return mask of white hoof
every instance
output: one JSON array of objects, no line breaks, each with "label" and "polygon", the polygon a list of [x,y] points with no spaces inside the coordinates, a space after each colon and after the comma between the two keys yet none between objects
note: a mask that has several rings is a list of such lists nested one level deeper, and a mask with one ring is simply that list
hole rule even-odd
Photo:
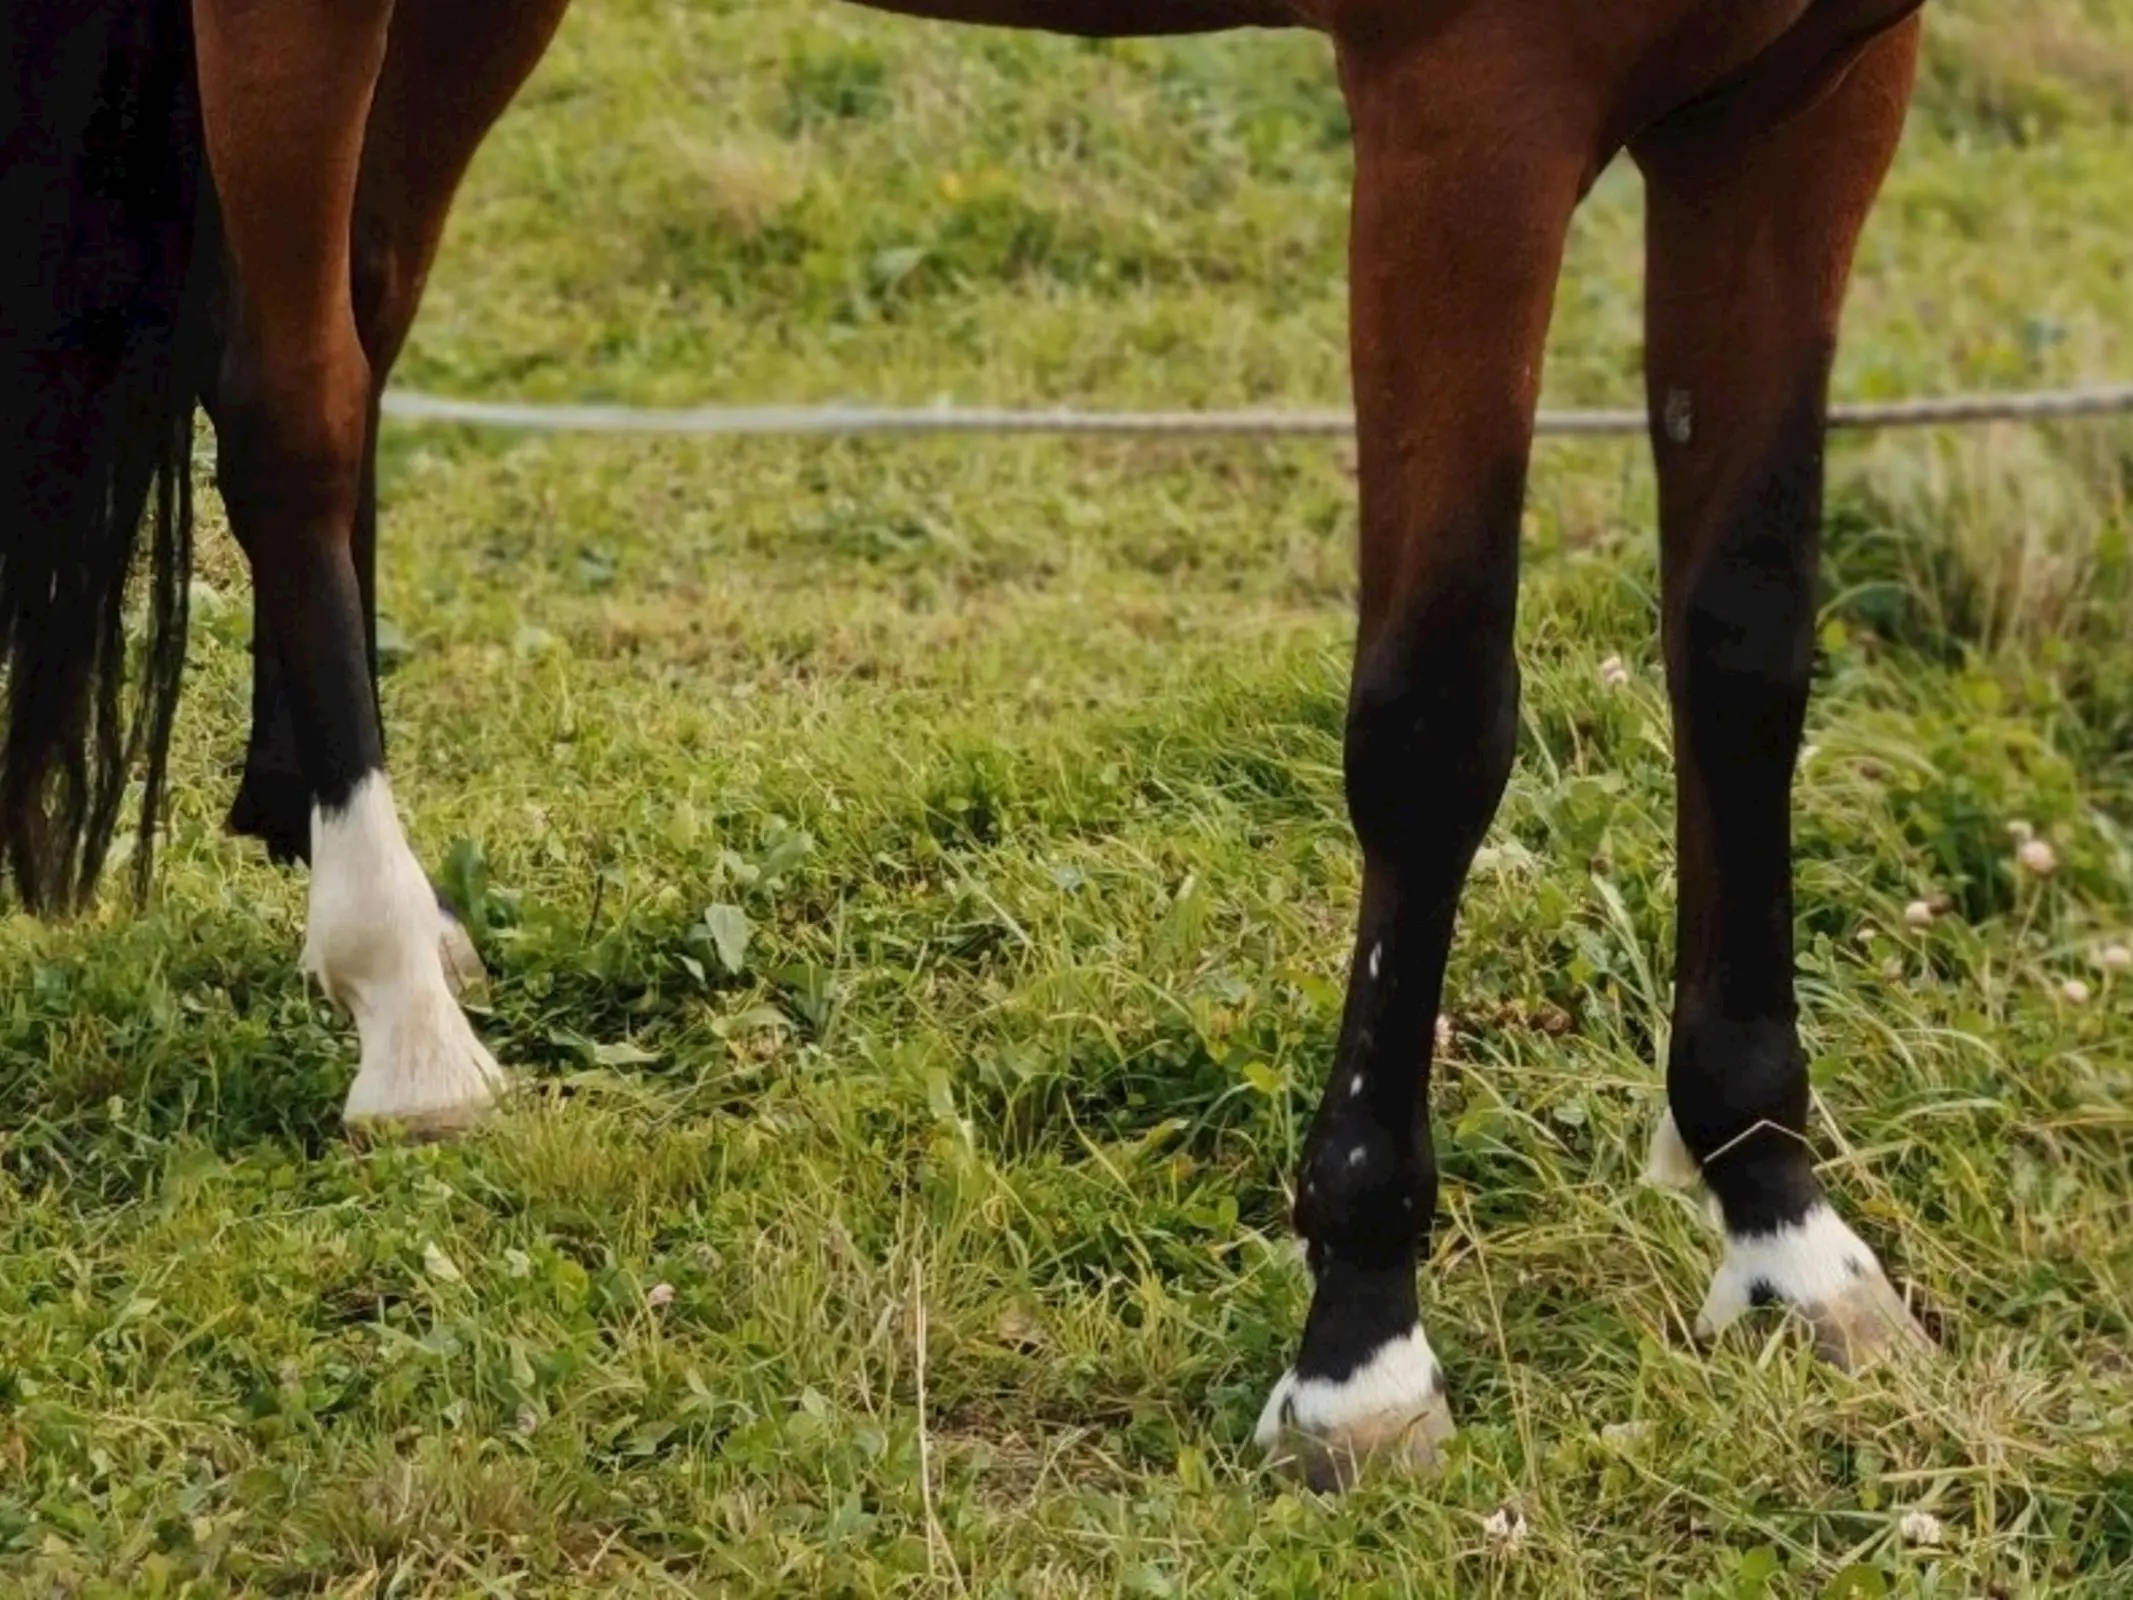
[{"label": "white hoof", "polygon": [[360,1066],[343,1111],[350,1125],[396,1124],[417,1137],[434,1137],[462,1129],[498,1100],[505,1076],[472,1031],[448,984],[440,927],[445,922],[429,883],[405,843],[383,774],[373,772],[357,785],[345,806],[332,813],[320,809],[313,818],[313,872],[304,966],[354,1018],[361,1045]]},{"label": "white hoof", "polygon": [[1381,1466],[1427,1473],[1438,1465],[1443,1445],[1455,1432],[1440,1368],[1419,1325],[1389,1342],[1342,1380],[1300,1376],[1292,1369],[1277,1382],[1255,1428],[1255,1441],[1277,1466],[1299,1470],[1313,1490],[1338,1491],[1352,1486],[1365,1469]]},{"label": "white hoof", "polygon": [[436,993],[411,996],[371,1029],[358,1028],[362,1038],[362,1062],[344,1106],[343,1121],[352,1126],[394,1125],[413,1137],[438,1137],[464,1130],[495,1104],[506,1087],[505,1075],[475,1034],[439,976]]}]

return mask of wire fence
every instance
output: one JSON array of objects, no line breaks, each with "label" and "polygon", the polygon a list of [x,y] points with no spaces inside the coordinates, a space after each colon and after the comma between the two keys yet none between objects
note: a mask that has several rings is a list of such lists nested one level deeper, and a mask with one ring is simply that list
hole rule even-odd
[{"label": "wire fence", "polygon": [[[1354,433],[1354,415],[1346,410],[1127,411],[936,406],[888,407],[833,403],[813,405],[708,405],[677,408],[455,399],[395,389],[383,399],[385,414],[402,421],[538,433],[753,437],[988,434],[1181,438],[1348,438]],[[2133,415],[2133,383],[2039,391],[1971,394],[1837,405],[1829,419],[1836,429],[1871,430]],[[1643,435],[1650,424],[1642,409],[1542,411],[1536,424],[1541,435],[1602,437]]]}]

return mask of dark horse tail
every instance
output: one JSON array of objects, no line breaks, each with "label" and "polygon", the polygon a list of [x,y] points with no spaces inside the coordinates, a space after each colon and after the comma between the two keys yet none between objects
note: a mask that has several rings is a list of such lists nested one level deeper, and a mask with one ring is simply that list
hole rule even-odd
[{"label": "dark horse tail", "polygon": [[184,662],[192,530],[190,464],[193,411],[210,350],[207,279],[215,264],[188,0],[0,0],[0,652],[5,700],[0,720],[0,851],[23,899],[33,910],[75,910],[93,891],[136,771],[141,775],[135,889],[145,894]]}]

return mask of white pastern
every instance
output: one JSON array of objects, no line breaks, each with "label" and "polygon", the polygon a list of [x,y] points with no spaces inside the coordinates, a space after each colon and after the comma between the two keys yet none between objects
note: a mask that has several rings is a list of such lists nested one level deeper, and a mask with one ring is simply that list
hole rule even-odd
[{"label": "white pastern", "polygon": [[1405,1334],[1386,1343],[1370,1359],[1340,1381],[1298,1376],[1292,1368],[1281,1377],[1266,1403],[1255,1430],[1255,1439],[1262,1450],[1275,1450],[1288,1430],[1333,1443],[1398,1427],[1442,1406],[1443,1383],[1437,1360],[1419,1324]]},{"label": "white pastern", "polygon": [[1886,1348],[1925,1345],[1927,1340],[1873,1253],[1826,1202],[1818,1202],[1797,1221],[1762,1233],[1737,1234],[1725,1227],[1722,1211],[1669,1111],[1656,1128],[1644,1174],[1648,1182],[1698,1195],[1725,1240],[1723,1255],[1695,1324],[1698,1339],[1710,1339],[1763,1299],[1774,1297],[1805,1315],[1819,1353],[1839,1365],[1854,1370]]},{"label": "white pastern", "polygon": [[1716,1334],[1755,1304],[1759,1289],[1809,1313],[1837,1303],[1860,1286],[1884,1276],[1876,1256],[1827,1204],[1818,1204],[1798,1222],[1762,1234],[1726,1235],[1724,1254],[1698,1318],[1697,1333],[1704,1338]]},{"label": "white pastern", "polygon": [[314,811],[310,907],[303,963],[329,996],[353,1014],[361,1045],[361,1063],[343,1113],[347,1122],[396,1121],[427,1129],[444,1129],[467,1120],[497,1099],[504,1077],[466,1020],[451,992],[440,955],[438,906],[431,887],[405,840],[384,774],[375,771],[359,782],[344,808]]}]

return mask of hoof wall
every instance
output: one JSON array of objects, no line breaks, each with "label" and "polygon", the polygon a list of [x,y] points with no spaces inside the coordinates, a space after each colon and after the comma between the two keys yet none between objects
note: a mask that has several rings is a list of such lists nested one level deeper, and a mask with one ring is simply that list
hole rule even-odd
[{"label": "hoof wall", "polygon": [[1845,1291],[1799,1312],[1810,1325],[1817,1355],[1839,1369],[1855,1373],[1884,1362],[1929,1354],[1933,1343],[1879,1266]]},{"label": "hoof wall", "polygon": [[1281,1426],[1268,1449],[1270,1466],[1299,1477],[1315,1492],[1344,1493],[1366,1476],[1390,1473],[1408,1476],[1432,1476],[1442,1464],[1443,1448],[1456,1431],[1446,1398],[1438,1393],[1418,1412],[1398,1411],[1357,1419],[1336,1430],[1312,1433],[1294,1425]]},{"label": "hoof wall", "polygon": [[390,1141],[408,1144],[444,1143],[462,1137],[483,1123],[496,1109],[501,1097],[397,1114],[344,1114],[344,1127],[351,1141],[362,1147]]}]

